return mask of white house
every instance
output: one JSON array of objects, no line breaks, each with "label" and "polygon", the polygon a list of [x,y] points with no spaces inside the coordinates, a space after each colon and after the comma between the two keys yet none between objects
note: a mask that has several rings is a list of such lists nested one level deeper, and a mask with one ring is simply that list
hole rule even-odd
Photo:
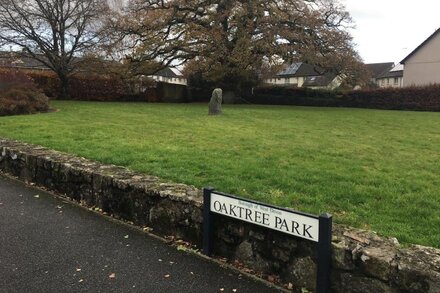
[{"label": "white house", "polygon": [[367,69],[369,73],[370,81],[372,84],[376,84],[377,86],[381,87],[381,85],[379,81],[378,83],[378,78],[384,74],[388,73],[394,66],[394,62],[385,62],[381,63],[371,63],[365,64]]},{"label": "white house", "polygon": [[319,68],[312,65],[305,63],[301,62],[299,63],[294,63],[287,66],[274,77],[265,79],[263,83],[274,85],[290,86],[299,87],[307,87],[317,89],[333,89],[339,87],[343,79],[332,73],[328,73],[318,72],[321,70]]},{"label": "white house", "polygon": [[429,37],[405,58],[401,62],[405,67],[403,74],[403,86],[422,86],[432,84],[440,84],[440,29],[438,29]]},{"label": "white house", "polygon": [[187,85],[187,80],[179,70],[175,68],[168,68],[168,67],[159,71],[153,75],[146,76],[158,82],[162,82],[167,83],[181,85]]},{"label": "white house", "polygon": [[401,63],[396,65],[392,69],[385,72],[376,77],[376,82],[379,87],[384,88],[388,87],[399,88],[403,87],[403,83],[404,67]]}]

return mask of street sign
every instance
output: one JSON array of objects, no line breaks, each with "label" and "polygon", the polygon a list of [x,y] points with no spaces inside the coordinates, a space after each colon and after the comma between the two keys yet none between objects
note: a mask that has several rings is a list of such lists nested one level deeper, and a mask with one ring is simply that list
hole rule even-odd
[{"label": "street sign", "polygon": [[213,248],[213,215],[219,215],[232,218],[291,235],[293,237],[297,237],[318,243],[317,285],[317,293],[325,293],[329,292],[330,284],[331,241],[332,229],[332,216],[328,214],[317,216],[289,209],[274,206],[215,191],[211,188],[204,188],[203,233],[203,252],[208,256],[212,254]]}]

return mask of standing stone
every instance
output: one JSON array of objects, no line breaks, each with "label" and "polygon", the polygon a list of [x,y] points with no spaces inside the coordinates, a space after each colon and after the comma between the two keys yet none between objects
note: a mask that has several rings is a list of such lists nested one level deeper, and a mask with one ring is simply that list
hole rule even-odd
[{"label": "standing stone", "polygon": [[209,105],[209,115],[218,115],[222,113],[222,107],[221,109],[222,99],[222,89],[218,88],[217,88],[213,90],[211,99]]}]

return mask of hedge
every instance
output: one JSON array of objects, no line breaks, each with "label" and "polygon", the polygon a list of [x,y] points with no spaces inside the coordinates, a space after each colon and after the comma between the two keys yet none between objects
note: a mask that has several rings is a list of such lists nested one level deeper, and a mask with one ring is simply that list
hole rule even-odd
[{"label": "hedge", "polygon": [[[128,85],[121,79],[117,77],[92,74],[75,74],[69,78],[70,86],[70,95],[69,99],[74,100],[97,101],[134,101],[136,102],[149,101],[150,98],[154,100],[157,98],[148,96],[149,92],[145,93],[139,93],[133,94]],[[47,71],[30,71],[26,73],[33,78],[35,82],[42,90],[46,95],[53,99],[57,99],[59,91],[59,82],[57,77],[53,72]]]},{"label": "hedge", "polygon": [[[80,74],[76,74],[70,77],[70,95],[69,99],[73,100],[92,101],[121,102],[166,102],[170,103],[177,102],[188,102],[188,97],[187,90],[185,86],[156,82],[145,80],[129,84],[117,76],[89,74],[84,73]],[[59,84],[58,79],[54,73],[49,71],[29,71],[27,74],[31,76],[46,95],[53,99],[57,99],[59,88]],[[139,91],[139,87],[143,87],[142,92]]]},{"label": "hedge", "polygon": [[377,109],[402,110],[433,111],[440,111],[440,85],[433,85],[422,87],[392,88],[386,88],[370,90],[337,91],[321,90],[316,90],[305,88],[298,88],[274,86],[265,86],[254,89],[253,94],[248,94],[244,95],[244,99],[251,103],[258,104],[307,106],[332,107],[370,108]]}]

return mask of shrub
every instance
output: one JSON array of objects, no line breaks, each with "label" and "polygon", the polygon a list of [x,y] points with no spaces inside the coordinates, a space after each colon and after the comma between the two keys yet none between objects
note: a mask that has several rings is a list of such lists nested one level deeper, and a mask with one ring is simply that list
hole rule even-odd
[{"label": "shrub", "polygon": [[60,91],[59,86],[59,81],[55,73],[51,71],[28,71],[27,74],[32,78],[34,82],[38,87],[44,94],[52,99],[56,99],[57,96]]},{"label": "shrub", "polygon": [[[73,100],[92,101],[115,101],[126,102],[133,101],[137,102],[155,100],[154,94],[149,91],[146,93],[134,93],[130,88],[129,84],[125,82],[118,76],[80,73],[70,76],[70,95],[69,99]],[[32,71],[28,73],[35,81],[39,88],[48,96],[54,99],[57,98],[59,91],[59,81],[56,75],[51,72]]]},{"label": "shrub", "polygon": [[49,100],[44,94],[40,92],[33,82],[33,80],[23,72],[15,70],[0,70],[0,116],[10,115],[29,114],[48,111],[49,107]]},{"label": "shrub", "polygon": [[34,83],[32,78],[21,71],[17,70],[14,70],[0,69],[0,92],[3,92],[17,86],[24,86],[33,87]]},{"label": "shrub", "polygon": [[27,114],[31,114],[39,112],[45,112],[49,110],[49,100],[47,96],[35,89],[24,87],[14,87],[5,92],[0,95],[0,116],[11,115]]},{"label": "shrub", "polygon": [[297,88],[274,86],[267,86],[256,88],[253,94],[245,95],[245,99],[251,103],[260,104],[283,105],[309,106],[330,107],[342,107],[365,108],[403,110],[432,111],[440,111],[440,85],[430,85],[432,86],[400,88],[386,88],[369,90],[349,91],[340,91],[316,90],[305,88]]}]

